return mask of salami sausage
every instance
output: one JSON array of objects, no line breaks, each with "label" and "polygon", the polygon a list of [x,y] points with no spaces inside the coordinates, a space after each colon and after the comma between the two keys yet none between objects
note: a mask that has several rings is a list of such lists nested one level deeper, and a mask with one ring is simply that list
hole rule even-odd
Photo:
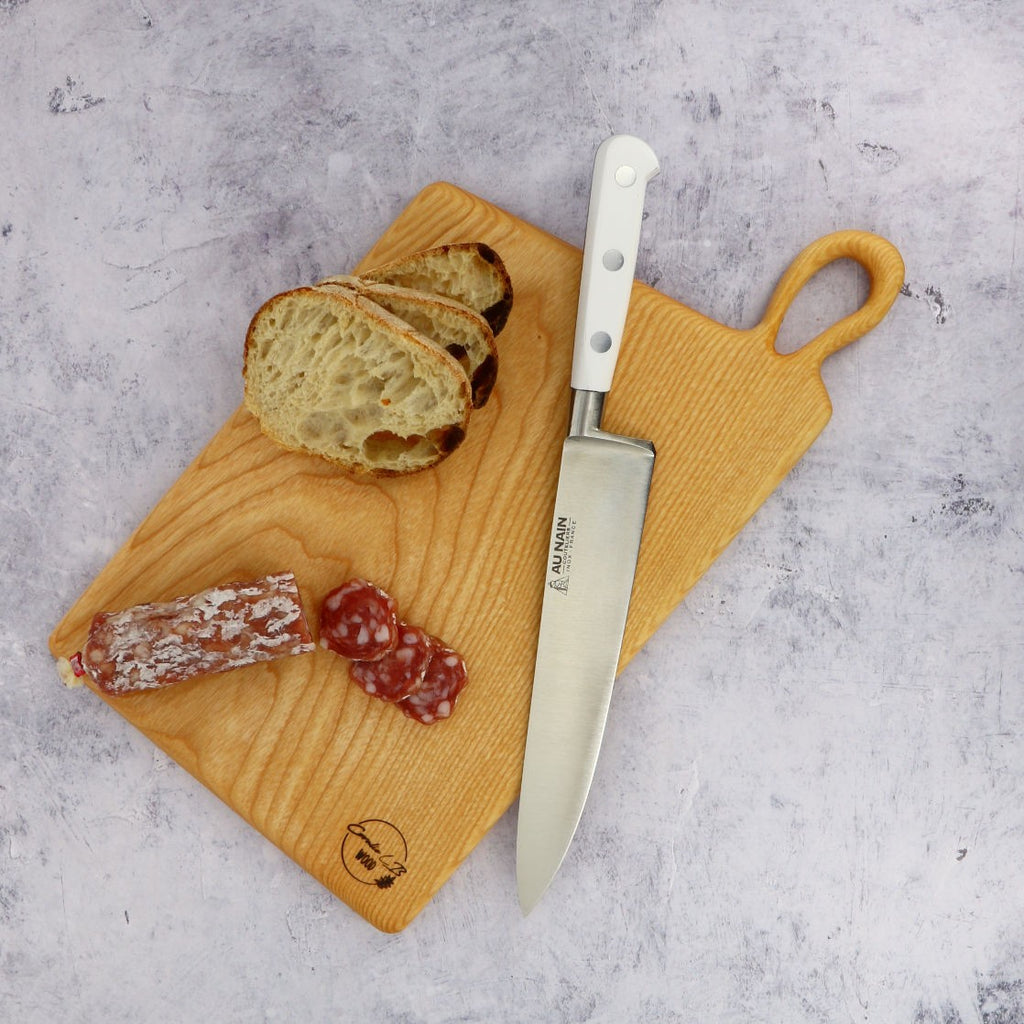
[{"label": "salami sausage", "polygon": [[143,604],[117,612],[102,612],[94,618],[80,664],[103,692],[115,696],[164,687],[201,675],[209,674],[315,650],[304,615],[294,574],[281,572],[252,582],[227,584],[166,602]]},{"label": "salami sausage", "polygon": [[423,680],[415,690],[399,701],[397,706],[409,717],[426,725],[451,716],[458,697],[468,680],[468,676],[464,659],[454,650],[435,640],[432,653]]},{"label": "salami sausage", "polygon": [[397,608],[394,599],[379,588],[363,579],[355,578],[344,583],[330,592],[323,601],[320,618],[320,642],[322,646],[354,661],[373,661],[383,658],[395,647],[398,636]]},{"label": "salami sausage", "polygon": [[434,642],[426,632],[411,624],[399,622],[396,644],[393,649],[377,660],[371,661],[353,661],[349,669],[351,678],[367,693],[380,699],[391,702],[397,701],[414,691],[422,683],[434,650]]}]

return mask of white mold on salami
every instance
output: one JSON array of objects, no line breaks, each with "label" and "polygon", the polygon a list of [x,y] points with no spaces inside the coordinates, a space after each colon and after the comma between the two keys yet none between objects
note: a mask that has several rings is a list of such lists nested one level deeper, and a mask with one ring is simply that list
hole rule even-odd
[{"label": "white mold on salami", "polygon": [[145,604],[117,612],[100,613],[94,619],[81,663],[100,690],[115,696],[171,685],[191,678],[312,651],[314,646],[303,612],[295,576],[288,572],[270,575],[251,582],[226,584],[166,602]]}]

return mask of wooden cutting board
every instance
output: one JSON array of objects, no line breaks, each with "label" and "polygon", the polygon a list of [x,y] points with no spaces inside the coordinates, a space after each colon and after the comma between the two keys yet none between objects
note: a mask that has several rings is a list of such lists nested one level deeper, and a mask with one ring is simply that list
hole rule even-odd
[{"label": "wooden cutting board", "polygon": [[[466,442],[438,468],[401,479],[354,483],[317,458],[284,451],[263,436],[251,414],[239,408],[55,628],[52,654],[67,657],[83,646],[92,614],[286,569],[294,571],[314,630],[322,595],[349,576],[365,576],[394,594],[403,615],[463,651],[472,675],[453,718],[425,728],[350,684],[345,662],[325,651],[106,702],[376,928],[395,932],[408,924],[518,795],[551,516],[569,399],[568,383],[581,261],[580,251],[449,184],[438,183],[421,192],[375,245],[354,272],[419,249],[450,241],[484,241],[506,261],[515,291],[513,313],[499,340],[499,381],[488,405],[474,413]],[[604,428],[654,440],[659,453],[621,665],[629,661],[811,444],[832,411],[819,371],[824,358],[881,321],[903,283],[903,261],[888,241],[861,232],[840,232],[810,245],[786,271],[759,326],[742,332],[720,325],[642,284],[635,285],[615,383],[606,405]],[[819,268],[839,258],[851,258],[866,267],[872,284],[866,304],[793,354],[776,354],[774,339],[794,295]]]}]

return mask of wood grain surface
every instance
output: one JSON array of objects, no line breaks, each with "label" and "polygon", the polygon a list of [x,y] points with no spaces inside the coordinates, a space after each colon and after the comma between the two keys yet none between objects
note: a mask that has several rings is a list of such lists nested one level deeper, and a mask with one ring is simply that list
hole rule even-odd
[{"label": "wood grain surface", "polygon": [[[394,594],[402,614],[464,652],[471,679],[452,719],[426,728],[349,684],[346,662],[325,651],[198,680],[167,690],[108,700],[110,705],[353,909],[383,931],[406,927],[516,797],[520,779],[550,520],[569,399],[568,381],[581,259],[580,251],[447,183],[424,188],[377,243],[354,271],[442,241],[484,241],[502,254],[516,290],[512,316],[500,338],[498,383],[488,405],[474,413],[466,442],[434,470],[399,479],[356,483],[314,457],[286,452],[265,438],[247,410],[233,415],[60,622],[50,640],[53,655],[66,657],[82,646],[93,614],[284,569],[295,571],[313,628],[323,594],[350,575],[368,577]],[[635,285],[616,379],[605,408],[605,429],[655,440],[658,458],[621,665],[629,661],[806,450],[830,418],[831,406],[820,375],[821,361],[880,322],[903,284],[903,261],[888,241],[862,232],[838,232],[808,246],[782,277],[761,323],[749,331],[725,327],[641,284]],[[775,335],[794,297],[816,271],[837,259],[853,259],[866,268],[872,285],[864,306],[791,354],[775,352]]]}]

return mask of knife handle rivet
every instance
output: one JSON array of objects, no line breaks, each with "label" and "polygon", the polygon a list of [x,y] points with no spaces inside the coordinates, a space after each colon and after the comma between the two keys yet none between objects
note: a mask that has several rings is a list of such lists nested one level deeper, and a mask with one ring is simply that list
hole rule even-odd
[{"label": "knife handle rivet", "polygon": [[637,181],[637,173],[635,168],[629,165],[621,165],[616,169],[614,177],[616,182],[622,187],[626,188],[632,186]]},{"label": "knife handle rivet", "polygon": [[601,353],[605,353],[611,348],[612,342],[612,337],[606,332],[600,331],[594,333],[590,339],[591,348],[596,352]]},{"label": "knife handle rivet", "polygon": [[616,271],[622,268],[625,262],[623,254],[619,251],[615,249],[609,249],[604,254],[602,258],[603,267],[610,271]]}]

